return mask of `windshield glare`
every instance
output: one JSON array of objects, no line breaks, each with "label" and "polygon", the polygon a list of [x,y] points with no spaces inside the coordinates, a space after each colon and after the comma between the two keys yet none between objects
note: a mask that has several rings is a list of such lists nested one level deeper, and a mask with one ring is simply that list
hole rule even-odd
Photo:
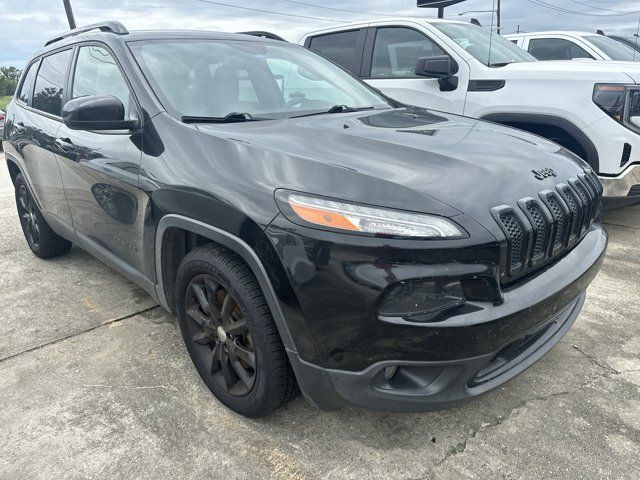
[{"label": "windshield glare", "polygon": [[591,36],[586,36],[585,39],[589,41],[613,60],[618,61],[640,61],[640,53],[637,52],[632,48],[611,38],[600,35],[595,35]]},{"label": "windshield glare", "polygon": [[491,35],[489,31],[477,26],[469,24],[447,23],[434,23],[432,25],[441,31],[479,61],[486,65],[496,65],[512,63],[537,61],[534,57],[529,54],[513,43],[501,36],[496,34]]},{"label": "windshield glare", "polygon": [[355,108],[376,107],[381,108],[390,106],[385,99],[332,63],[303,48],[292,45],[240,40],[161,40],[163,41],[132,42],[130,46],[139,64],[166,108],[179,116],[208,117],[222,118],[233,112],[246,113],[258,119],[286,118],[329,109],[337,104]]}]

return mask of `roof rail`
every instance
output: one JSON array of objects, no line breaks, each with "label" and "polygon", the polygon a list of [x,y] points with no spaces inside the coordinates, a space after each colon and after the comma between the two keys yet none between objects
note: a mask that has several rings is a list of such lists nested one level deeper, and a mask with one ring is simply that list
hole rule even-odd
[{"label": "roof rail", "polygon": [[237,33],[248,35],[275,40],[286,42],[287,42],[285,39],[277,35],[270,32],[264,31],[247,31],[245,32],[239,32]]},{"label": "roof rail", "polygon": [[94,30],[100,30],[100,31],[113,33],[119,35],[125,35],[129,33],[122,23],[115,21],[107,21],[80,27],[73,29],[66,33],[49,39],[45,44],[46,46],[69,37]]}]

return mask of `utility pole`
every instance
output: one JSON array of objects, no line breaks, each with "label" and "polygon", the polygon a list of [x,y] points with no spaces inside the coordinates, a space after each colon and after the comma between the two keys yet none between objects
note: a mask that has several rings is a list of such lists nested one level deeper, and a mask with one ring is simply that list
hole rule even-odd
[{"label": "utility pole", "polygon": [[70,0],[63,0],[63,2],[70,29],[75,29],[76,25],[72,9],[70,2]]},{"label": "utility pole", "polygon": [[497,32],[499,36],[501,33],[501,0],[497,0]]},{"label": "utility pole", "polygon": [[444,7],[438,7],[438,17],[439,19],[443,19],[444,17]]}]

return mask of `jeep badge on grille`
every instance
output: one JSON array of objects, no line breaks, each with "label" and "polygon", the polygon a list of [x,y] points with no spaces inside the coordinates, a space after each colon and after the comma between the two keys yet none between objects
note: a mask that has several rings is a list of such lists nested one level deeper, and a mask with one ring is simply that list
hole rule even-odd
[{"label": "jeep badge on grille", "polygon": [[531,170],[534,175],[536,179],[543,180],[546,178],[551,177],[551,176],[556,177],[557,175],[555,171],[553,169],[549,168],[544,168],[540,170]]}]

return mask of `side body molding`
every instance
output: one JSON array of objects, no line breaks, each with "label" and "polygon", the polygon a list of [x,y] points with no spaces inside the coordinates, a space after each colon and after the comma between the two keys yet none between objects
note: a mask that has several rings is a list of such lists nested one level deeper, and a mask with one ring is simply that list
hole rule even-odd
[{"label": "side body molding", "polygon": [[191,218],[175,214],[168,214],[161,219],[157,228],[155,244],[155,259],[157,283],[156,288],[157,296],[160,303],[166,310],[170,310],[165,294],[162,271],[162,249],[165,232],[170,228],[180,228],[197,234],[207,238],[227,248],[242,258],[255,275],[261,287],[269,306],[284,345],[288,352],[296,352],[292,338],[276,296],[265,269],[258,257],[251,247],[241,239],[225,231]]}]

